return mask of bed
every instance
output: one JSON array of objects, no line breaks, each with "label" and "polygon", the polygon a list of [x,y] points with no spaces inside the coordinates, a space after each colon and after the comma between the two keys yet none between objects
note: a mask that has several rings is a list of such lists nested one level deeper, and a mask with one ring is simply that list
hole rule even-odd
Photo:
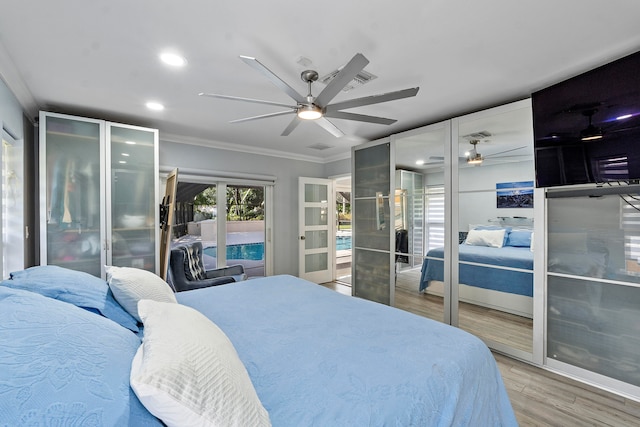
[{"label": "bed", "polygon": [[280,275],[174,294],[157,276],[141,270],[111,267],[108,271],[108,281],[57,267],[43,266],[18,272],[0,285],[0,425],[117,425],[148,426],[171,425],[375,426],[380,425],[517,425],[502,379],[490,351],[479,339],[459,329],[380,304],[340,294],[292,276]]},{"label": "bed", "polygon": [[[515,230],[508,228],[490,228],[471,231],[459,246],[459,300],[496,309],[518,315],[531,318],[533,306],[533,253],[531,249],[531,230]],[[439,295],[443,295],[444,265],[444,247],[429,250],[423,262],[419,287],[419,291]]]}]

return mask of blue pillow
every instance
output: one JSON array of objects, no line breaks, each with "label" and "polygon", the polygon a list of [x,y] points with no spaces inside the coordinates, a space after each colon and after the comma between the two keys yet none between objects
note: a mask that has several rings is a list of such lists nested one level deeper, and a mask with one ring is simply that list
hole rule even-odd
[{"label": "blue pillow", "polygon": [[10,273],[11,279],[0,282],[0,285],[16,289],[22,289],[38,293],[45,296],[63,301],[84,308],[94,310],[124,327],[134,332],[139,332],[136,319],[131,316],[115,299],[106,281],[84,272],[76,271],[51,265],[33,267],[20,271]]},{"label": "blue pillow", "polygon": [[132,359],[141,344],[140,338],[107,319],[67,303],[24,290],[0,287],[0,379],[2,397],[0,401],[0,419],[3,425],[125,425],[160,426],[160,422],[144,408],[129,385]]},{"label": "blue pillow", "polygon": [[531,247],[531,240],[532,232],[528,230],[513,230],[509,233],[506,245],[516,247]]}]

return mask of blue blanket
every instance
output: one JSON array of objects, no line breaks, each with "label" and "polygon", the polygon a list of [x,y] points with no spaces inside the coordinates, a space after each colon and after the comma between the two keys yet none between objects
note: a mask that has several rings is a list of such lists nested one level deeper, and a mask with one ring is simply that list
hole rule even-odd
[{"label": "blue blanket", "polygon": [[[459,244],[459,282],[471,286],[533,297],[533,254],[528,247],[518,247],[506,246],[499,248]],[[432,257],[437,259],[426,258],[423,263],[420,284],[420,291],[424,291],[427,287],[430,280],[444,281],[444,252],[443,248],[429,250],[426,257]],[[529,270],[528,272],[502,269],[490,267],[491,265]],[[489,265],[483,266],[464,264],[470,262]]]},{"label": "blue blanket", "polygon": [[477,338],[459,329],[384,305],[344,295],[292,276],[275,276],[221,286],[178,293],[177,300],[202,312],[219,326],[229,337],[246,367],[256,390],[274,426],[471,426],[517,425],[500,373],[488,348]]}]

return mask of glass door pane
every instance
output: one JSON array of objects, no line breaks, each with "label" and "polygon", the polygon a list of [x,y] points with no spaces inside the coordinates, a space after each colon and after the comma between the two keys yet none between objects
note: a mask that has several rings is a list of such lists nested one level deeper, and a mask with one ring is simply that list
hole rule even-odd
[{"label": "glass door pane", "polygon": [[554,193],[549,189],[547,204],[548,217],[554,220],[548,222],[547,299],[547,360],[549,364],[558,361],[640,387],[640,374],[638,370],[640,349],[639,329],[640,309],[640,252],[637,244],[640,233],[640,198],[622,186],[620,190],[624,193],[594,197],[552,197]]},{"label": "glass door pane", "polygon": [[449,136],[448,134],[448,122],[430,126],[398,135],[394,140],[396,165],[396,199],[395,208],[396,220],[395,224],[396,240],[395,267],[396,271],[395,292],[395,306],[438,321],[445,320],[445,233],[445,149]]},{"label": "glass door pane", "polygon": [[228,184],[226,192],[227,213],[226,228],[226,265],[243,264],[246,274],[250,277],[265,276],[265,207],[264,186],[253,186]]},{"label": "glass door pane", "polygon": [[2,251],[1,273],[3,278],[7,278],[11,272],[20,270],[24,268],[25,233],[24,218],[24,199],[23,190],[24,186],[23,153],[23,140],[16,140],[3,130],[2,137],[1,168],[2,172],[1,209]]},{"label": "glass door pane", "polygon": [[533,184],[534,176],[531,109],[528,100],[463,117],[459,119],[457,142],[458,148],[458,216],[459,244],[455,247],[458,258],[457,280],[458,308],[458,326],[480,337],[493,347],[507,352],[515,350],[518,355],[533,353],[533,252],[531,246],[533,227]]},{"label": "glass door pane", "polygon": [[139,268],[154,272],[158,269],[156,254],[158,226],[158,211],[156,185],[157,174],[155,169],[156,131],[121,125],[109,124],[111,178],[110,187],[111,193],[110,210],[111,227],[110,264],[117,266],[125,266]]},{"label": "glass door pane", "polygon": [[102,245],[103,241],[104,184],[101,166],[102,128],[101,122],[65,116],[41,113],[41,187],[45,193],[45,206],[42,210],[41,220],[43,237],[41,243],[42,263],[60,266],[86,272],[101,277],[102,267],[106,261]]},{"label": "glass door pane", "polygon": [[189,182],[187,178],[178,182],[176,198],[176,206],[174,231],[174,237],[171,244],[172,248],[187,245],[194,241],[200,241],[203,248],[203,262],[205,270],[217,268],[217,227],[218,213],[224,210],[218,208],[217,199],[217,193],[218,187],[214,184]]},{"label": "glass door pane", "polygon": [[393,304],[393,294],[394,290],[391,286],[391,234],[393,227],[389,198],[391,193],[390,146],[388,141],[368,147],[354,150],[353,163],[354,202],[353,206],[353,244],[352,253],[354,266],[352,281],[352,292],[356,296],[386,304]]}]

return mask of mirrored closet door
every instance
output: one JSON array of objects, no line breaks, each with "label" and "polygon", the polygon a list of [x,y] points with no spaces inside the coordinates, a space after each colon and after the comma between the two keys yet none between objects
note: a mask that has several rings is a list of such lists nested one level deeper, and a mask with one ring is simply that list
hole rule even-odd
[{"label": "mirrored closet door", "polygon": [[450,295],[445,283],[450,283],[448,276],[450,258],[445,250],[447,237],[446,228],[449,217],[445,194],[450,175],[450,161],[445,152],[450,136],[450,122],[446,121],[393,136],[395,155],[395,198],[394,203],[395,219],[394,224],[395,246],[395,303],[396,307],[439,321],[450,322]]},{"label": "mirrored closet door", "polygon": [[533,141],[531,106],[529,99],[453,119],[453,139],[457,144],[457,192],[456,203],[458,244],[452,246],[454,259],[458,265],[452,281],[457,290],[458,306],[457,326],[483,339],[491,347],[529,360],[533,351],[533,299],[534,277],[533,267],[534,183]]}]

